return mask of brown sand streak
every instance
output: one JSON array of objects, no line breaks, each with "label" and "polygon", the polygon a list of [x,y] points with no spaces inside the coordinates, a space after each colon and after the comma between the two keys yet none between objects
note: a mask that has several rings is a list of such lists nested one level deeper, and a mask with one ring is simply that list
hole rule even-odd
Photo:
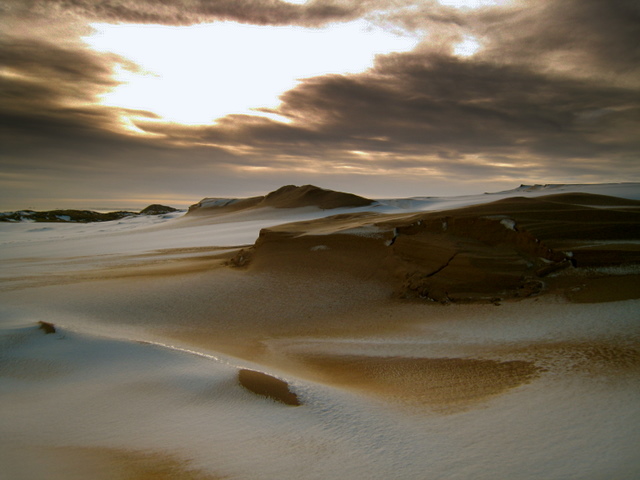
[{"label": "brown sand streak", "polygon": [[529,382],[538,376],[538,368],[531,362],[515,360],[509,361],[484,360],[469,358],[409,358],[401,357],[337,356],[317,354],[301,354],[297,358],[317,376],[318,380],[342,387],[380,396],[401,403],[416,405],[423,405],[442,412],[462,409]]}]

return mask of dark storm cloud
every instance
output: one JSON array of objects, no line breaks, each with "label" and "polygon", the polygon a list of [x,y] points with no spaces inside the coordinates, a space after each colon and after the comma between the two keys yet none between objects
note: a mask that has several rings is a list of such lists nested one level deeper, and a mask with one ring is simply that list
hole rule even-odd
[{"label": "dark storm cloud", "polygon": [[0,118],[5,136],[5,148],[33,147],[35,140],[41,139],[56,144],[75,141],[80,146],[89,138],[102,138],[106,142],[114,140],[114,135],[109,131],[117,126],[118,112],[93,105],[98,94],[105,92],[117,84],[111,79],[112,67],[117,63],[127,66],[127,62],[113,55],[98,55],[83,49],[61,47],[46,41],[25,38],[5,37],[0,41],[0,64],[7,74],[2,76],[2,101],[0,105]]},{"label": "dark storm cloud", "polygon": [[[303,6],[274,1],[77,1],[52,0],[8,2],[11,29],[0,44],[0,60],[3,68],[0,113],[3,131],[0,187],[40,179],[40,186],[65,178],[63,188],[71,181],[114,188],[146,181],[188,184],[192,178],[223,178],[231,172],[263,166],[269,172],[301,171],[328,177],[343,168],[361,175],[404,175],[408,182],[423,175],[460,182],[481,178],[506,178],[518,183],[529,178],[567,181],[638,181],[640,114],[640,8],[636,2],[585,0],[514,2],[508,7],[464,11],[443,7],[432,1],[417,4],[387,1],[311,2]],[[231,115],[211,125],[198,127],[164,123],[150,112],[132,112],[98,105],[97,98],[115,86],[111,73],[116,65],[134,71],[138,67],[117,56],[92,51],[80,43],[66,42],[39,33],[37,38],[27,36],[37,24],[23,19],[48,18],[61,22],[104,21],[182,25],[224,19],[261,24],[318,26],[331,21],[345,21],[366,14],[391,30],[399,26],[429,32],[424,42],[412,52],[378,56],[373,69],[357,75],[329,75],[306,79],[281,97],[281,105],[273,112],[290,119],[287,124],[256,116]],[[467,34],[476,36],[484,48],[470,58],[453,57],[451,48]],[[150,135],[142,136],[121,129],[122,114]],[[273,173],[271,186],[281,183]]]},{"label": "dark storm cloud", "polygon": [[260,25],[288,25],[319,26],[331,22],[352,20],[375,6],[386,2],[371,0],[349,0],[345,1],[323,0],[315,0],[303,5],[297,5],[278,0],[108,0],[101,1],[86,0],[12,0],[9,4],[13,13],[23,15],[40,15],[52,12],[69,16],[78,16],[95,21],[174,25],[190,25],[198,23],[227,20]]},{"label": "dark storm cloud", "polygon": [[[54,182],[63,174],[70,178],[80,172],[97,175],[110,173],[146,174],[152,170],[180,168],[180,158],[185,156],[183,147],[168,144],[156,139],[125,133],[120,124],[120,116],[124,114],[148,119],[157,118],[153,113],[106,107],[95,104],[97,96],[117,84],[111,78],[112,67],[117,64],[133,69],[137,67],[114,55],[94,53],[79,47],[64,47],[42,40],[5,37],[1,42],[0,65],[7,74],[1,76],[0,124],[2,129],[0,178],[13,178],[21,172],[27,171],[32,177],[38,172],[49,175],[49,181]],[[232,156],[216,148],[202,149],[192,148],[188,155],[192,164],[204,164],[212,161],[229,162]]]},{"label": "dark storm cloud", "polygon": [[480,12],[470,21],[477,33],[486,39],[486,58],[503,63],[527,63],[543,69],[553,69],[568,74],[598,77],[609,82],[631,81],[638,85],[640,68],[640,3],[634,0],[618,0],[603,2],[599,0],[568,0],[560,2],[548,1],[528,3],[516,10]]},{"label": "dark storm cloud", "polygon": [[[562,170],[564,165],[577,175],[605,172],[610,165],[618,172],[634,172],[639,149],[640,114],[638,66],[639,8],[635,2],[562,1],[534,2],[503,9],[485,9],[464,13],[429,3],[419,8],[395,10],[386,20],[414,28],[431,26],[442,38],[432,38],[415,52],[380,56],[373,70],[359,75],[335,75],[308,79],[281,97],[282,103],[277,112],[293,121],[289,125],[243,116],[230,117],[211,128],[172,130],[157,125],[141,127],[178,136],[186,135],[214,143],[250,147],[247,154],[266,159],[267,155],[316,158],[323,162],[403,168],[402,156],[423,157],[410,162],[430,166],[437,157],[445,169],[464,164],[464,155],[482,155],[484,159],[501,158],[498,163],[517,169],[520,162],[544,174]],[[486,49],[470,59],[460,59],[444,53],[464,31],[476,35]],[[350,149],[373,154],[356,157],[346,154]]]},{"label": "dark storm cloud", "polygon": [[[364,74],[347,76],[335,75],[309,79],[284,94],[278,112],[292,120],[290,125],[259,118],[243,116],[229,117],[215,126],[203,128],[179,127],[175,130],[159,125],[140,125],[153,131],[220,144],[249,146],[255,149],[255,155],[282,154],[323,158],[329,163],[345,150],[438,157],[450,163],[467,154],[498,155],[502,154],[546,158],[550,168],[560,158],[595,158],[609,155],[632,156],[640,146],[640,142],[633,132],[640,128],[640,106],[636,90],[619,87],[608,87],[582,79],[560,78],[535,72],[523,67],[490,64],[434,55],[394,54],[379,58],[375,69]],[[386,157],[377,161],[402,167],[397,158]]]}]

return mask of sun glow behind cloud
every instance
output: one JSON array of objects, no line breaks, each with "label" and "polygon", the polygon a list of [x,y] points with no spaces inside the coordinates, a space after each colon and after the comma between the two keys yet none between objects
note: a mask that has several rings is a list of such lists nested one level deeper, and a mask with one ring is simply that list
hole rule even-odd
[{"label": "sun glow behind cloud", "polygon": [[386,31],[363,20],[318,29],[248,25],[231,22],[223,22],[185,27],[168,26],[93,24],[96,33],[82,39],[95,50],[115,53],[139,65],[140,71],[115,68],[114,77],[122,84],[100,98],[103,105],[154,112],[164,120],[185,124],[208,124],[228,114],[268,115],[252,109],[277,107],[279,95],[294,87],[299,79],[333,73],[358,73],[371,67],[375,55],[410,50],[421,40],[414,34],[401,35]]},{"label": "sun glow behind cloud", "polygon": [[455,45],[453,49],[453,53],[458,56],[463,57],[469,57],[474,55],[481,47],[480,43],[478,41],[475,37],[469,35],[465,35],[463,41]]}]

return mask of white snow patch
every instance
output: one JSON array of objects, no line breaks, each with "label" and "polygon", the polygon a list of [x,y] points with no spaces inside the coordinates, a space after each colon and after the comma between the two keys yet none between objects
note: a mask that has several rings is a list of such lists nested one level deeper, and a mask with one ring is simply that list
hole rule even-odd
[{"label": "white snow patch", "polygon": [[515,231],[516,230],[515,225],[516,227],[516,222],[512,219],[506,218],[504,218],[499,222],[508,229],[511,230]]},{"label": "white snow patch", "polygon": [[218,208],[231,205],[241,200],[242,199],[230,198],[205,198],[199,202],[196,206],[203,208]]},{"label": "white snow patch", "polygon": [[386,231],[379,227],[372,225],[364,226],[342,230],[335,233],[341,234],[357,236],[369,238],[382,238]]}]

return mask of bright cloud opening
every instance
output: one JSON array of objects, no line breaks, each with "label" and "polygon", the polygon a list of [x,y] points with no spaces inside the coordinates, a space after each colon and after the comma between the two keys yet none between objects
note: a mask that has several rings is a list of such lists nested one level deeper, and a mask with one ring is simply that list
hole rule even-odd
[{"label": "bright cloud opening", "polygon": [[473,56],[480,48],[481,46],[475,37],[471,36],[465,35],[463,41],[459,43],[454,46],[453,53],[458,56],[465,57]]},{"label": "bright cloud opening", "polygon": [[413,49],[420,39],[408,33],[404,35],[388,32],[365,21],[361,20],[319,29],[247,25],[229,22],[182,27],[166,26],[93,24],[94,33],[83,40],[97,51],[117,53],[141,66],[140,73],[116,68],[115,79],[123,83],[101,98],[104,105],[151,111],[166,120],[186,124],[206,124],[229,114],[266,115],[252,109],[277,107],[279,95],[294,87],[299,79],[333,73],[355,73],[364,71],[372,66],[375,55]]}]

